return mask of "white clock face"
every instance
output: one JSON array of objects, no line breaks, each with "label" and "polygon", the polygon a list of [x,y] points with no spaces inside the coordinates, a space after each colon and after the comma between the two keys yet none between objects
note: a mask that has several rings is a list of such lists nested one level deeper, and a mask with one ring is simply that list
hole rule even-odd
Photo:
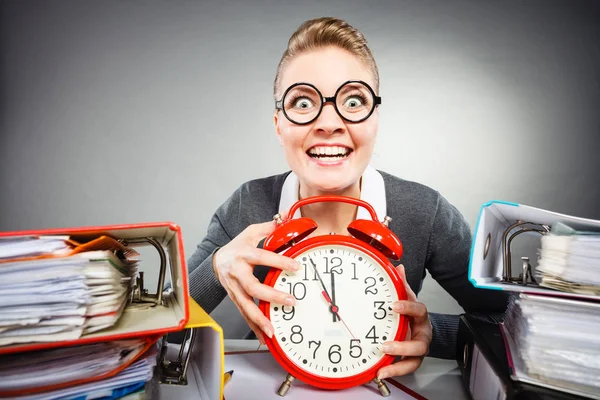
[{"label": "white clock face", "polygon": [[274,335],[285,354],[299,368],[309,373],[330,378],[347,378],[361,373],[377,364],[384,355],[380,350],[382,342],[394,340],[399,326],[399,315],[391,311],[391,304],[399,298],[390,276],[376,260],[361,251],[348,246],[334,245],[323,245],[304,252],[295,257],[302,267],[298,272],[281,272],[273,288],[295,295],[296,303],[294,307],[270,303],[270,316],[274,329]]}]

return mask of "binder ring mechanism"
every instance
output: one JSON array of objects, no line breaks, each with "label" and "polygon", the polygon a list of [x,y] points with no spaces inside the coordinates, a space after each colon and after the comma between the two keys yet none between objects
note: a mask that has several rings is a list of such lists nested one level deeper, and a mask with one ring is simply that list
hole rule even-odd
[{"label": "binder ring mechanism", "polygon": [[150,244],[156,249],[160,257],[160,266],[156,293],[152,294],[148,293],[148,289],[144,289],[144,271],[138,271],[138,275],[136,278],[134,289],[132,292],[131,302],[141,304],[149,304],[153,307],[157,305],[163,305],[163,294],[166,271],[166,255],[164,250],[160,243],[153,237],[140,237],[142,238],[122,239],[117,240],[125,246],[129,246],[137,244]]},{"label": "binder ring mechanism", "polygon": [[182,341],[179,348],[177,359],[173,361],[167,360],[167,336],[163,337],[159,357],[159,363],[157,366],[159,369],[159,379],[161,384],[176,385],[188,385],[187,373],[197,333],[196,329],[192,328],[187,328],[182,331],[183,335]]},{"label": "binder ring mechanism", "polygon": [[513,276],[512,272],[511,253],[511,241],[517,236],[524,233],[529,232],[539,233],[540,235],[544,235],[550,232],[550,226],[541,224],[518,220],[504,231],[502,238],[503,272],[502,282],[524,285],[531,285],[538,286],[538,282],[534,279],[531,266],[529,262],[529,257],[521,257],[523,262],[522,266],[522,270],[518,277]]},{"label": "binder ring mechanism", "polygon": [[[196,336],[196,330],[192,328],[182,330],[183,336],[179,350],[177,359],[173,361],[167,360],[167,336],[163,337],[161,346],[158,358],[159,380],[161,384],[178,385],[188,385],[187,372]],[[160,243],[153,237],[141,237],[143,238],[121,239],[118,240],[125,246],[129,246],[137,244],[150,244],[156,249],[160,257],[160,267],[156,293],[151,295],[144,287],[144,272],[139,270],[132,295],[131,303],[153,307],[159,305],[163,305],[163,292],[166,273],[166,255],[164,250]]]}]

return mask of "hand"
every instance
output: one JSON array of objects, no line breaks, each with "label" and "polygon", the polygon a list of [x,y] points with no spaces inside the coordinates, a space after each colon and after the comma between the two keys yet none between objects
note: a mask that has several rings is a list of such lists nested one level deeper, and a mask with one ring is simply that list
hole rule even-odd
[{"label": "hand", "polygon": [[392,376],[399,376],[411,373],[418,369],[429,350],[429,346],[432,340],[432,327],[429,318],[426,306],[422,303],[418,302],[415,294],[407,283],[403,265],[400,265],[396,268],[404,282],[408,300],[404,301],[399,301],[392,304],[392,310],[400,314],[410,316],[409,321],[409,327],[405,341],[390,341],[383,344],[382,351],[387,354],[398,356],[403,356],[400,360],[388,366],[381,368],[378,373],[378,378],[383,379]]},{"label": "hand", "polygon": [[255,303],[253,298],[284,305],[295,306],[295,298],[288,293],[280,291],[261,283],[253,274],[254,265],[263,265],[277,268],[287,271],[296,271],[301,267],[295,260],[257,247],[258,243],[275,229],[277,223],[273,222],[250,225],[230,242],[215,252],[213,259],[213,268],[217,278],[250,327],[255,333],[260,343],[265,344],[263,333],[271,338],[274,330],[272,325]]}]

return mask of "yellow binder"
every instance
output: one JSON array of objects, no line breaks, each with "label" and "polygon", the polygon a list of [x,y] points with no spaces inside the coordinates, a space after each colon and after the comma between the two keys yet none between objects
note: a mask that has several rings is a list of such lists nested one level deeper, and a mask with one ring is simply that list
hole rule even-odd
[{"label": "yellow binder", "polygon": [[224,341],[222,328],[190,297],[189,302],[189,319],[185,327],[183,341],[179,349],[179,354],[176,360],[169,362],[164,359],[167,342],[163,343],[161,369],[161,384],[186,385],[192,380],[189,374],[193,375],[193,379],[202,399],[223,400],[224,376]]}]

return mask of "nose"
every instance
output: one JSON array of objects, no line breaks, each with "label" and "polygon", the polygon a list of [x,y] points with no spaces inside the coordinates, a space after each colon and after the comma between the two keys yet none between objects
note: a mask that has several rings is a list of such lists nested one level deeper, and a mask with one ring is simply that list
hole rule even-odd
[{"label": "nose", "polygon": [[314,126],[315,130],[330,134],[333,133],[337,133],[345,131],[345,126],[344,122],[337,112],[336,112],[334,104],[330,102],[326,102],[323,106],[321,113],[315,122]]}]

